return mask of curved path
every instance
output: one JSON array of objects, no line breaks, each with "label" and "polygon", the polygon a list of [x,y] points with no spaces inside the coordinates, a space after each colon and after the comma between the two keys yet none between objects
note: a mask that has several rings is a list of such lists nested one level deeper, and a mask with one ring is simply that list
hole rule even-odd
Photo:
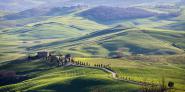
[{"label": "curved path", "polygon": [[[69,63],[64,66],[73,66],[78,67],[89,68],[102,70],[106,72],[111,74],[113,79],[126,82],[129,83],[142,86],[160,86],[160,84],[156,84],[145,82],[140,82],[132,80],[122,79],[121,79],[117,77],[117,73],[114,71],[110,69],[101,67],[85,66],[81,65],[77,65],[73,63]],[[174,88],[172,89],[183,91],[185,91],[185,90]]]},{"label": "curved path", "polygon": [[69,66],[73,66],[78,67],[89,68],[102,70],[108,73],[111,73],[113,78],[116,79],[117,79],[116,74],[117,76],[117,73],[109,69],[105,68],[96,67],[88,66],[76,65],[75,66],[74,64]]},{"label": "curved path", "polygon": [[143,82],[140,82],[132,80],[121,79],[117,77],[117,73],[114,71],[110,69],[99,67],[88,66],[78,65],[71,63],[69,63],[64,66],[73,66],[78,67],[89,68],[102,70],[106,72],[111,74],[113,79],[126,82],[133,84],[144,86],[142,85],[158,86],[160,85]]},{"label": "curved path", "polygon": [[[74,63],[70,62],[69,62],[64,65],[63,66],[65,67],[72,66],[76,67],[89,68],[102,70],[106,72],[111,74],[113,79],[120,81],[122,81],[133,84],[143,86],[160,86],[160,84],[156,84],[147,82],[142,82],[128,79],[123,79],[118,77],[116,72],[110,69],[101,67],[90,66],[78,65]],[[185,90],[174,88],[172,89],[183,91],[185,91]]]},{"label": "curved path", "polygon": [[[97,67],[89,66],[79,65],[72,63],[68,63],[65,65],[63,66],[73,66],[78,67],[89,68],[102,70],[106,72],[111,74],[113,79],[120,81],[121,81],[133,84],[143,86],[160,86],[160,84],[157,84],[145,82],[133,81],[135,80],[122,79],[117,77],[117,73],[114,71],[110,69],[101,67]],[[185,91],[185,90],[174,88],[175,90],[179,90],[183,92]]]}]

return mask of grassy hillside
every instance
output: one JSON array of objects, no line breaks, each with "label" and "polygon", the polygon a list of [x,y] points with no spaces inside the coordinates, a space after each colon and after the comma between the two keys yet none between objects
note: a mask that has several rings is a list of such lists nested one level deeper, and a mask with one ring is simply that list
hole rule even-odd
[{"label": "grassy hillside", "polygon": [[[4,22],[6,26],[6,23],[8,27],[10,27],[11,23],[17,25],[22,24],[20,25],[24,25],[23,27],[21,26],[19,27],[4,28],[0,30],[1,39],[0,42],[2,42],[0,45],[2,50],[0,52],[1,53],[0,60],[4,61],[5,60],[9,58],[8,54],[13,54],[9,56],[16,55],[13,57],[18,57],[26,52],[25,49],[32,46],[37,45],[49,43],[58,41],[62,41],[65,39],[79,37],[81,36],[97,30],[102,30],[108,28],[108,26],[100,24],[80,17],[77,17],[72,14],[73,15],[66,16],[60,17],[62,16],[49,18],[48,17],[42,20],[42,18],[41,17],[38,21],[37,18],[30,18],[18,20],[4,21],[0,22],[3,24]],[[12,44],[8,46],[6,44]]]},{"label": "grassy hillside", "polygon": [[[20,91],[29,92],[74,92],[138,92],[141,88],[141,86],[123,81],[119,81],[112,78],[110,74],[102,70],[96,69],[77,67],[57,67],[52,65],[48,65],[43,59],[33,60],[32,61],[22,60],[29,53],[33,54],[39,51],[51,51],[64,54],[71,54],[76,61],[87,62],[93,66],[95,64],[102,64],[106,65],[110,64],[111,68],[117,73],[117,78],[129,78],[132,80],[140,81],[144,82],[157,83],[161,82],[161,78],[164,76],[167,84],[170,80],[175,83],[175,88],[180,89],[178,92],[183,92],[185,89],[185,77],[185,68],[184,63],[185,57],[184,53],[185,51],[184,10],[185,10],[183,6],[177,6],[173,5],[147,6],[137,6],[133,8],[101,7],[91,8],[85,10],[81,10],[79,5],[77,11],[75,7],[65,7],[61,8],[57,7],[50,9],[33,9],[8,16],[11,20],[5,20],[0,21],[0,70],[7,70],[14,71],[19,75],[25,75],[30,79],[14,84],[0,86],[0,92],[18,92]],[[112,57],[116,55],[120,55],[124,57],[119,59],[101,58],[80,58],[85,56]],[[101,22],[104,21],[110,22],[107,24]],[[0,17],[5,14],[0,12]],[[66,10],[66,13],[61,11]]]},{"label": "grassy hillside", "polygon": [[181,31],[185,31],[185,26],[184,28],[185,23],[183,22],[176,22],[178,23],[173,23],[168,25],[162,28],[169,29],[177,30],[178,32],[178,30]]},{"label": "grassy hillside", "polygon": [[[178,18],[183,15],[183,10],[181,12],[182,14],[176,17],[168,18],[164,19],[157,16],[146,18],[141,18],[129,20],[119,21],[111,25],[100,24],[92,20],[86,19],[77,15],[87,10],[81,10],[69,14],[64,16],[47,17],[43,20],[35,21],[33,20],[38,20],[33,18],[17,20],[19,24],[20,23],[24,23],[24,27],[19,27],[8,29],[3,29],[2,32],[4,34],[12,35],[18,38],[23,44],[19,44],[19,47],[29,47],[36,51],[39,50],[45,50],[43,49],[61,51],[65,53],[72,53],[75,55],[86,55],[84,56],[96,55],[107,56],[113,53],[121,53],[125,55],[138,54],[179,54],[184,52],[184,32],[176,32],[177,29],[183,31],[183,21],[179,22]],[[165,6],[151,7],[151,9],[146,9],[146,7],[138,7],[149,12],[167,13],[171,14],[176,12],[174,10],[179,7],[174,6],[170,6]],[[28,19],[28,21],[34,21],[35,22],[25,23]],[[166,26],[168,29],[163,30]],[[7,22],[8,24],[13,22]],[[21,46],[26,44],[26,46]]]},{"label": "grassy hillside", "polygon": [[16,13],[10,14],[3,17],[5,19],[10,20],[14,20],[27,18],[31,18],[45,16],[60,16],[72,13],[73,12],[80,10],[87,7],[83,6],[78,5],[80,6],[76,6],[60,7],[52,7],[42,6],[29,9]]},{"label": "grassy hillside", "polygon": [[185,6],[182,6],[181,9],[181,15],[176,18],[176,19],[180,21],[184,21],[185,15]]},{"label": "grassy hillside", "polygon": [[99,23],[112,24],[115,22],[120,21],[130,20],[140,18],[145,18],[155,16],[159,15],[158,14],[154,12],[148,11],[146,10],[133,7],[125,8],[112,7],[104,6],[100,6],[98,7],[97,7],[81,12],[79,15],[85,18],[95,21]]},{"label": "grassy hillside", "polygon": [[[124,55],[141,54],[180,54],[184,52],[185,45],[184,44],[184,32],[177,32],[176,29],[183,31],[183,22],[184,21],[180,22],[174,18],[176,20],[163,19],[156,17],[144,18],[140,18],[131,20],[119,21],[111,25],[100,24],[94,21],[80,17],[76,15],[87,10],[85,10],[74,12],[64,16],[46,17],[41,18],[37,21],[38,18],[29,18],[13,21],[14,20],[4,21],[0,22],[10,25],[12,22],[15,26],[20,24],[25,26],[20,26],[20,27],[1,29],[1,35],[8,35],[10,39],[14,40],[13,36],[17,38],[17,41],[13,42],[9,40],[5,40],[2,42],[15,43],[18,45],[13,48],[18,48],[17,51],[22,54],[25,54],[25,49],[29,47],[32,51],[45,50],[45,49],[50,50],[54,50],[59,51],[65,53],[71,53],[75,55],[86,56],[96,56],[100,55],[103,56],[107,56],[111,55],[115,53],[120,53]],[[3,50],[1,52],[2,56],[6,54],[4,52],[8,51],[11,52],[11,49],[7,48],[6,46],[2,46]],[[158,8],[153,8],[157,10],[155,11],[168,12],[164,9],[158,11]],[[174,8],[168,8],[169,12],[174,12]],[[165,26],[169,26],[168,29],[164,30],[161,28],[167,27]]]},{"label": "grassy hillside", "polygon": [[17,74],[26,75],[30,76],[32,78],[31,79],[15,84],[0,87],[1,92],[12,91],[52,91],[56,92],[60,91],[65,92],[76,92],[77,90],[81,92],[90,92],[98,90],[100,90],[108,92],[122,91],[129,92],[134,92],[138,90],[138,86],[130,84],[123,82],[116,81],[108,77],[110,75],[100,70],[76,67],[63,67],[47,66],[42,60],[38,60],[36,61],[29,62],[19,61],[7,62],[3,64],[1,64],[1,69],[11,70],[15,70],[16,69]]},{"label": "grassy hillside", "polygon": [[[118,92],[122,91],[127,92],[137,92],[141,87],[137,85],[132,84],[122,81],[118,81],[111,78],[109,74],[101,70],[88,68],[74,67],[59,67],[48,65],[42,60],[36,60],[28,62],[20,60],[16,60],[2,63],[0,65],[0,69],[7,70],[12,70],[16,71],[20,75],[26,75],[30,77],[30,79],[24,81],[19,83],[3,86],[0,87],[0,92],[13,91],[43,91],[56,92],[60,91],[67,92],[76,92],[76,90],[83,92],[90,92],[100,90],[98,91],[113,92],[118,91]],[[127,77],[133,80],[149,82],[160,83],[162,76],[165,76],[165,84],[172,80],[175,84],[175,88],[180,89],[179,91],[177,90],[176,92],[183,92],[184,88],[184,70],[184,62],[180,62],[183,61],[184,55],[178,56],[176,55],[172,56],[140,56],[138,57],[134,56],[128,57],[124,59],[117,59],[95,58],[80,58],[76,57],[75,60],[81,61],[83,62],[87,62],[93,66],[95,64],[103,64],[105,65],[110,64],[113,70],[117,72],[119,77]]]},{"label": "grassy hillside", "polygon": [[[147,58],[140,56],[140,59],[136,57],[134,58],[136,59],[129,60],[125,58],[126,59],[115,60],[117,59],[113,59],[95,58],[77,58],[75,59],[83,62],[87,62],[91,64],[91,65],[98,64],[103,64],[105,65],[110,64],[113,69],[114,70],[118,73],[120,77],[129,77],[133,80],[142,81],[146,81],[150,82],[159,83],[160,82],[162,77],[164,76],[167,84],[169,81],[173,81],[175,83],[175,87],[180,89],[184,89],[185,84],[184,83],[185,80],[183,76],[185,75],[184,70],[184,63],[180,61],[180,59],[183,60],[184,58],[184,56],[149,56]],[[172,61],[175,60],[176,59],[176,61]],[[178,60],[177,58],[178,57]]]},{"label": "grassy hillside", "polygon": [[138,54],[172,54],[179,53],[179,54],[184,52],[184,37],[185,33],[183,32],[178,32],[171,30],[165,30],[149,28],[145,28],[141,27],[137,28],[126,29],[123,27],[117,27],[110,29],[102,30],[95,32],[89,34],[79,38],[66,40],[62,41],[58,41],[51,43],[33,46],[33,50],[44,49],[48,48],[56,50],[60,48],[60,51],[65,52],[74,52],[74,54],[81,55],[103,55],[105,56],[115,52],[119,53],[123,53],[123,55]]},{"label": "grassy hillside", "polygon": [[0,23],[0,29],[7,28],[23,27],[24,26],[28,24],[37,22],[45,20],[49,18],[49,17],[42,16],[42,17],[28,18],[13,20],[1,20]]},{"label": "grassy hillside", "polygon": [[0,17],[4,16],[5,15],[10,14],[8,12],[0,10]]},{"label": "grassy hillside", "polygon": [[20,43],[18,38],[16,38],[18,37],[14,35],[0,34],[0,40],[1,38],[0,43],[0,61],[3,62],[1,61],[12,60],[18,58],[22,56],[24,55],[19,51],[23,51],[19,48],[18,47]]}]

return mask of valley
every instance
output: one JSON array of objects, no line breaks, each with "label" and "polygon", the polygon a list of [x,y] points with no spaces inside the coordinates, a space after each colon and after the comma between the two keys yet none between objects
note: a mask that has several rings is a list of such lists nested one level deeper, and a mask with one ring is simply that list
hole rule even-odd
[{"label": "valley", "polygon": [[[56,0],[52,1],[54,2],[39,0],[40,1],[32,0],[23,1],[24,4],[31,3],[35,5],[32,5],[23,7],[19,0],[9,1],[0,0],[0,79],[4,76],[12,76],[25,77],[25,80],[17,79],[18,82],[7,84],[0,81],[0,91],[3,92],[185,92],[185,26],[185,8],[183,1],[177,0],[162,1],[160,0],[143,0],[139,1],[135,0],[125,0],[125,3],[121,0],[113,1],[115,0],[102,0],[98,1],[84,0],[83,1],[77,0],[63,0],[65,1]],[[71,55],[73,61],[57,66],[58,62],[64,62],[60,59],[65,57],[65,55]],[[52,54],[38,58],[36,54],[44,51]],[[17,2],[17,5],[12,6],[22,7],[21,9],[15,7],[13,10],[10,6],[13,2]],[[49,63],[47,58],[52,56],[56,58]],[[168,85],[170,83],[174,84],[172,88]],[[5,73],[11,72],[9,75]],[[7,3],[6,8],[4,3]],[[47,2],[50,2],[50,6]]]}]

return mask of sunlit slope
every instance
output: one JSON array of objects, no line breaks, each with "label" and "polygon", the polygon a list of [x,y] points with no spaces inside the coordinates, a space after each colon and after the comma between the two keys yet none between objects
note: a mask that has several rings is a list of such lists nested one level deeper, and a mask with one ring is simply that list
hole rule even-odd
[{"label": "sunlit slope", "polygon": [[20,43],[18,37],[15,35],[1,34],[0,35],[0,40],[1,38],[0,43],[0,63],[1,61],[12,60],[18,58],[22,56],[25,56],[20,52],[23,51],[21,48],[18,48]]},{"label": "sunlit slope", "polygon": [[81,35],[86,34],[93,31],[100,30],[107,28],[107,26],[96,23],[92,21],[87,20],[80,17],[69,16],[66,16],[62,17],[56,17],[50,18],[44,21],[40,22],[32,23],[27,25],[23,27],[18,27],[3,31],[5,32],[3,33],[12,34],[16,34],[23,38],[28,37],[38,39],[44,39],[61,38],[69,38],[81,36]]},{"label": "sunlit slope", "polygon": [[[46,50],[54,50],[61,51],[65,53],[71,53],[77,55],[89,56],[94,55],[108,56],[114,53],[121,53],[125,55],[138,54],[176,54],[183,53],[185,47],[184,42],[184,30],[183,26],[184,22],[180,17],[183,16],[183,9],[182,7],[181,15],[174,17],[175,16],[169,17],[172,19],[163,19],[156,16],[152,17],[132,19],[128,20],[118,21],[112,25],[100,24],[92,20],[81,17],[78,14],[86,10],[77,11],[66,15],[60,16],[45,17],[43,16],[40,18],[28,18],[16,20],[2,21],[0,23],[10,24],[15,25],[20,25],[20,27],[12,27],[9,25],[11,28],[2,29],[0,32],[1,37],[7,35],[9,36],[2,39],[2,44],[10,43],[12,44],[16,44],[16,46],[0,46],[4,49],[1,52],[2,55],[9,51],[12,55],[13,50],[16,54],[17,52],[25,54],[25,49],[29,47],[31,51]],[[6,40],[6,38],[13,39],[11,40]],[[160,10],[156,9],[159,11],[163,11],[165,10]],[[8,47],[14,48],[12,49],[6,47]],[[16,37],[16,39],[13,38]]]},{"label": "sunlit slope", "polygon": [[[175,88],[182,89],[184,90],[184,86],[185,84],[184,82],[185,80],[183,76],[185,75],[184,70],[185,70],[184,65],[185,62],[180,62],[185,58],[184,55],[178,56],[173,55],[175,56],[141,56],[140,58],[138,57],[129,57],[133,59],[135,58],[135,60],[129,60],[125,58],[123,59],[114,59],[96,58],[75,58],[75,59],[83,62],[87,62],[91,64],[91,65],[98,64],[103,64],[105,65],[110,64],[115,71],[119,74],[119,76],[125,77],[129,77],[133,80],[142,81],[146,81],[150,82],[159,83],[164,75],[166,83],[166,85],[169,81],[173,81],[175,84]],[[180,91],[178,92],[182,92],[184,91]]]},{"label": "sunlit slope", "polygon": [[98,31],[89,34],[75,39],[75,38],[62,41],[59,41],[48,44],[44,44],[33,46],[32,49],[46,49],[44,48],[53,49],[61,49],[61,51],[65,52],[72,52],[84,55],[84,54],[89,55],[108,55],[115,52],[120,52],[126,55],[133,54],[170,54],[183,53],[184,51],[184,41],[185,43],[184,37],[185,33],[183,32],[178,32],[171,30],[165,30],[149,28],[142,28],[144,27],[137,28],[133,28],[115,27],[115,28]]},{"label": "sunlit slope", "polygon": [[182,5],[181,10],[180,16],[179,16],[176,18],[174,18],[180,21],[184,21],[185,19],[185,6],[183,6]]},{"label": "sunlit slope", "polygon": [[[25,54],[26,51],[25,51],[27,47],[30,47],[36,45],[58,41],[64,40],[65,39],[79,37],[94,31],[98,30],[102,30],[108,28],[108,26],[100,24],[97,23],[80,17],[75,17],[72,13],[72,15],[60,17],[54,17],[47,19],[41,21],[43,22],[37,22],[28,24],[22,27],[19,27],[5,28],[1,30],[0,29],[1,40],[1,44],[0,45],[2,50],[0,52],[2,54],[0,57],[5,58],[0,60],[4,61],[7,57],[8,56],[8,52],[12,52],[9,54],[16,54],[20,53]],[[31,21],[31,19],[20,19],[22,20],[18,20],[18,22],[23,23],[21,22]],[[14,44],[8,46],[3,44]],[[35,21],[34,17],[33,20],[34,21]],[[7,53],[5,56],[6,51]]]},{"label": "sunlit slope", "polygon": [[134,92],[138,90],[139,90],[137,86],[138,85],[133,85],[128,83],[122,82],[117,81],[112,79],[109,74],[101,70],[87,68],[73,67],[63,67],[49,66],[45,64],[43,60],[38,60],[27,63],[29,62],[20,61],[22,62],[17,61],[7,62],[3,64],[5,65],[1,65],[1,68],[3,68],[7,70],[13,70],[15,69],[18,74],[20,74],[24,75],[25,74],[31,77],[31,79],[15,84],[5,86],[1,86],[0,89],[2,92],[5,91],[52,91],[56,92],[60,91],[65,92],[76,92],[77,90],[81,92],[91,92],[97,90],[102,90],[108,92],[122,91],[127,92]]},{"label": "sunlit slope", "polygon": [[10,14],[8,12],[0,10],[0,17],[4,16],[5,15]]}]

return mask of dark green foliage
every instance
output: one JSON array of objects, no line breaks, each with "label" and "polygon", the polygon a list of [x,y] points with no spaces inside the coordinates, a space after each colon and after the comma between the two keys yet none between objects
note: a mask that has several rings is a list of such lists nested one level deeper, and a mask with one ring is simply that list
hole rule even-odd
[{"label": "dark green foliage", "polygon": [[174,82],[171,82],[171,80],[168,84],[169,89],[170,88],[173,88],[174,86]]}]

